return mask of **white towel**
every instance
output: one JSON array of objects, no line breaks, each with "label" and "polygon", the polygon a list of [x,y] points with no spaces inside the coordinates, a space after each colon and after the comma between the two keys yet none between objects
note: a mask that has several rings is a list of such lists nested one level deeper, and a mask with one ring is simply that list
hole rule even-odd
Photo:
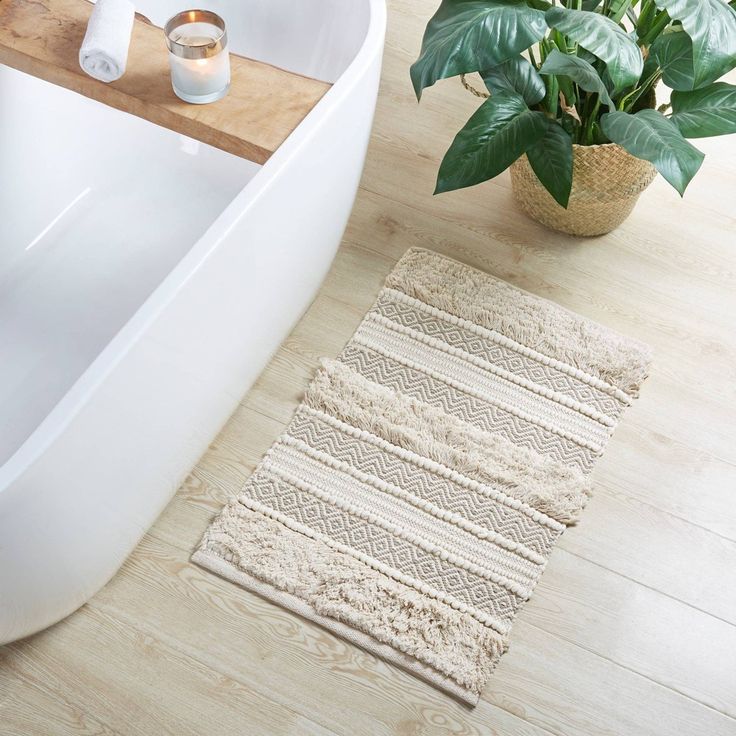
[{"label": "white towel", "polygon": [[97,0],[93,9],[79,54],[79,63],[83,70],[92,77],[104,82],[111,82],[120,78],[125,71],[135,12],[134,5],[128,0]]}]

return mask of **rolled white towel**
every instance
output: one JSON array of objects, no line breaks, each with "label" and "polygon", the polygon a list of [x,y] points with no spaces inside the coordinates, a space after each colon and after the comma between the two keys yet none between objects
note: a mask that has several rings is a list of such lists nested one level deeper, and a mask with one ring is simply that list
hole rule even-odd
[{"label": "rolled white towel", "polygon": [[97,0],[88,23],[87,30],[79,54],[79,62],[82,69],[92,77],[104,82],[111,82],[121,78],[125,71],[135,12],[134,5],[128,0]]}]

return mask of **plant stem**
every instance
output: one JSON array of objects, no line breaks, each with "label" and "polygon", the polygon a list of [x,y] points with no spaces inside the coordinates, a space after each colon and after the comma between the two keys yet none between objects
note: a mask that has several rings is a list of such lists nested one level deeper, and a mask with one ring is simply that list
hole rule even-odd
[{"label": "plant stem", "polygon": [[643,38],[650,29],[652,21],[656,12],[656,6],[653,0],[643,0],[642,6],[636,28],[636,32],[639,39]]},{"label": "plant stem", "polygon": [[550,75],[548,83],[548,99],[546,100],[548,109],[554,118],[557,117],[559,102],[559,84],[556,75]]},{"label": "plant stem", "polygon": [[[559,101],[558,97],[559,93],[559,84],[556,76],[552,74],[547,76],[546,83],[546,93],[543,101],[545,109],[556,119],[557,115]],[[551,39],[542,39],[539,45],[541,58],[543,63],[550,51],[555,45]]]},{"label": "plant stem", "polygon": [[658,68],[646,81],[627,95],[622,98],[619,104],[618,109],[622,111],[629,111],[634,106],[641,96],[641,95],[658,81],[660,75],[660,71]]},{"label": "plant stem", "polygon": [[642,39],[641,37],[638,44],[641,46],[649,46],[661,33],[671,21],[671,19],[667,11],[663,10],[655,16],[654,22],[649,30]]},{"label": "plant stem", "polygon": [[585,145],[592,145],[593,141],[593,127],[596,121],[600,105],[600,99],[598,95],[592,111],[590,115],[587,117],[585,131]]},{"label": "plant stem", "polygon": [[537,69],[539,68],[536,61],[534,54],[533,47],[530,47],[528,50],[530,61],[533,66]]}]

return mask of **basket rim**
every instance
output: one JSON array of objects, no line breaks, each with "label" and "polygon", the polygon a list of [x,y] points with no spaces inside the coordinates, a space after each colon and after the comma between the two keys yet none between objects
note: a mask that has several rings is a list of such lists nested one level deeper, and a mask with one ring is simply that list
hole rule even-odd
[{"label": "basket rim", "polygon": [[596,144],[590,144],[590,145],[574,143],[572,145],[573,149],[590,149],[603,148],[616,147],[625,150],[621,145],[614,142],[606,142],[608,143]]},{"label": "basket rim", "polygon": [[[572,144],[573,154],[579,151],[584,151],[609,150],[614,147],[626,155],[626,156],[649,165],[650,167],[655,168],[653,164],[649,161],[633,155],[622,146],[613,142],[607,142],[609,143],[587,145],[574,143]],[[512,167],[523,159],[527,159],[526,151],[508,167]]]},{"label": "basket rim", "polygon": [[[632,159],[649,169],[656,169],[652,162],[634,155],[628,151],[622,146],[613,142],[608,143],[587,145],[579,144],[572,144],[572,148],[573,158],[576,159],[581,156],[589,160],[591,159],[595,160],[598,156],[607,154],[617,156],[624,159]],[[527,157],[525,152],[520,158]]]}]

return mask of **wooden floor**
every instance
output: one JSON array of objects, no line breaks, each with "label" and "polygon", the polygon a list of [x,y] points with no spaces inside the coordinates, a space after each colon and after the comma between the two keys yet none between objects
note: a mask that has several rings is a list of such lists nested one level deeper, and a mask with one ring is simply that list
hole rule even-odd
[{"label": "wooden floor", "polygon": [[[447,734],[735,736],[736,732],[736,409],[736,138],[699,142],[709,156],[683,201],[659,178],[645,194],[633,216],[618,232],[595,240],[577,240],[551,233],[521,216],[512,203],[508,177],[458,193],[431,197],[437,164],[451,138],[478,103],[453,80],[427,91],[420,107],[413,98],[407,74],[434,0],[391,0],[382,90],[363,182],[341,250],[319,296],[165,512],[115,578],[82,609],[49,630],[0,650],[0,733],[26,736],[64,734],[297,734],[394,735]],[[321,355],[334,356],[353,331],[394,263],[408,246],[425,246],[451,255],[653,345],[656,362],[640,401],[627,413],[596,470],[596,492],[579,526],[564,534],[533,597],[515,621],[510,650],[490,682],[478,707],[472,711],[316,627],[188,563],[188,558],[208,522],[248,473],[288,420]]]}]

